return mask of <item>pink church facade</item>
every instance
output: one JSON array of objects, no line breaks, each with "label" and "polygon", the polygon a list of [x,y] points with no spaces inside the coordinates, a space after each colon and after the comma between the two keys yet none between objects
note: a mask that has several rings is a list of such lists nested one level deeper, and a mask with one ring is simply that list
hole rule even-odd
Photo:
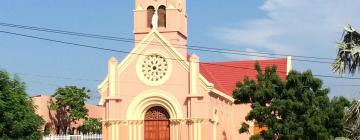
[{"label": "pink church facade", "polygon": [[[252,109],[248,104],[236,105],[231,95],[237,81],[242,81],[245,75],[251,78],[256,78],[256,72],[253,68],[255,61],[212,62],[208,63],[201,62],[199,57],[195,54],[187,55],[187,27],[186,0],[135,0],[134,21],[134,29],[135,47],[121,62],[112,56],[108,62],[108,73],[105,79],[98,87],[101,98],[99,104],[103,109],[102,116],[104,140],[226,140],[249,139],[250,135],[254,133],[254,129],[250,129],[249,133],[240,134],[238,131],[247,113]],[[259,60],[262,67],[276,65],[279,71],[284,71],[288,72],[291,68],[291,59]],[[285,79],[286,73],[279,73],[281,77]]]}]

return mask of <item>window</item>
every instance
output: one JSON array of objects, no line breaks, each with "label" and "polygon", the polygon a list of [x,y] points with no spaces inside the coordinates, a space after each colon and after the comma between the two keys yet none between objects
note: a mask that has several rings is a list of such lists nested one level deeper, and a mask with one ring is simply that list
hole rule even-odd
[{"label": "window", "polygon": [[162,6],[159,6],[158,11],[158,18],[159,16],[158,25],[160,27],[166,27],[166,7],[164,5],[160,5]]},{"label": "window", "polygon": [[153,6],[149,6],[147,9],[147,26],[148,28],[152,28],[152,18],[155,12],[155,8]]}]

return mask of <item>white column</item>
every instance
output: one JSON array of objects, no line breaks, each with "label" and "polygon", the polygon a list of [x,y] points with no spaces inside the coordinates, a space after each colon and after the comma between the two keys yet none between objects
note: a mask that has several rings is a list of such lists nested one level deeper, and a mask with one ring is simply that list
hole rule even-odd
[{"label": "white column", "polygon": [[172,120],[170,123],[170,129],[172,133],[171,138],[172,140],[176,140],[175,137],[174,123]]},{"label": "white column", "polygon": [[191,139],[189,140],[194,140],[193,127],[193,123],[191,121],[189,125],[191,126],[189,126],[190,130],[190,137]]},{"label": "white column", "polygon": [[111,139],[114,140],[115,140],[115,136],[116,138],[115,133],[115,122],[110,122],[111,126]]},{"label": "white column", "polygon": [[127,122],[129,123],[128,126],[128,131],[129,129],[128,134],[129,140],[133,140],[132,133],[132,122]]},{"label": "white column", "polygon": [[134,124],[132,125],[133,133],[133,140],[137,140],[137,128],[136,124]]},{"label": "white column", "polygon": [[114,139],[118,140],[119,138],[119,124],[120,122],[119,121],[115,123],[115,128],[116,134],[115,132],[116,138]]},{"label": "white column", "polygon": [[141,124],[140,120],[137,124],[137,130],[138,136],[138,140],[141,140],[141,132],[142,134],[141,129]]},{"label": "white column", "polygon": [[193,128],[194,132],[194,140],[198,140],[197,126],[197,123],[195,121],[192,126],[193,126],[194,130]]},{"label": "white column", "polygon": [[198,129],[198,140],[202,140],[202,135],[201,122],[199,122],[197,123]]},{"label": "white column", "polygon": [[179,124],[178,122],[175,126],[175,140],[178,140],[179,138],[179,128],[178,130],[179,126]]},{"label": "white column", "polygon": [[213,128],[213,140],[216,140],[217,138],[217,124],[216,126],[217,122],[213,122],[212,126]]}]

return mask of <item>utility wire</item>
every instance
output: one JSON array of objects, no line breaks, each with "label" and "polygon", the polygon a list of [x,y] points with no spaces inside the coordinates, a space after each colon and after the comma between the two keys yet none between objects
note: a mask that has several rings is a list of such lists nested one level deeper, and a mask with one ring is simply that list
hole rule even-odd
[{"label": "utility wire", "polygon": [[[58,76],[48,75],[38,74],[24,73],[16,72],[12,74],[14,74],[26,76],[32,76],[42,78],[61,80],[71,80],[87,82],[94,82],[99,83],[97,82],[101,82],[104,80],[97,79],[79,78],[68,77],[62,76]],[[346,86],[353,87],[360,86],[359,84],[328,84],[326,85],[337,86]],[[116,81],[116,83],[125,83],[129,84],[138,83],[144,84],[142,82],[132,81],[127,80],[125,81],[121,81],[123,82]],[[177,83],[170,83],[170,85],[175,86],[182,86],[185,84]],[[47,85],[60,87],[62,86],[48,83],[42,83],[44,84],[48,84]],[[38,83],[40,82],[38,81],[34,81]],[[5,68],[0,68],[0,69],[4,69]]]},{"label": "utility wire", "polygon": [[[94,46],[90,45],[86,45],[82,44],[69,42],[52,39],[40,37],[29,35],[22,34],[11,32],[0,30],[0,33],[2,33],[14,35],[19,36],[36,39],[59,43],[64,44],[75,46],[79,46],[79,47],[95,49],[108,51],[122,53],[126,54],[130,54],[142,56],[149,56],[144,54],[138,53],[134,53],[126,51],[111,49]],[[212,65],[226,67],[242,69],[255,70],[254,68],[241,67],[237,66],[226,65],[214,63],[202,62],[193,62],[195,63],[199,63],[208,65]],[[360,78],[349,77],[333,76],[328,75],[312,74],[315,76],[327,78],[344,79],[353,79],[360,80]],[[190,61],[178,59],[172,58],[165,58],[165,59],[177,61],[184,61],[188,62]],[[288,73],[285,71],[278,71],[276,72],[283,73]]]},{"label": "utility wire", "polygon": [[[142,41],[140,40],[136,40],[128,38],[122,37],[117,37],[101,35],[92,34],[86,33],[82,33],[69,31],[54,29],[39,27],[21,25],[6,23],[1,23],[0,21],[0,26],[10,27],[23,29],[39,31],[61,34],[77,36],[92,38],[108,40],[124,42],[131,43],[138,43]],[[229,49],[208,47],[191,45],[172,44],[172,46],[176,48],[187,49],[193,50],[210,52],[217,53],[221,53],[237,55],[254,56],[258,57],[273,58],[279,58],[273,55],[285,57],[289,56],[289,54],[280,54],[264,52],[258,52],[244,51]],[[291,56],[295,57],[311,59],[332,60],[336,60],[332,58],[315,57],[311,56],[291,55]],[[320,61],[301,59],[296,59],[296,58],[292,60],[299,61],[310,62],[321,63],[325,63],[332,64],[332,62]],[[162,45],[158,43],[154,44],[152,41],[151,44],[158,45]],[[255,55],[257,54],[264,54],[262,55]],[[253,54],[248,54],[248,53],[252,53]],[[268,55],[272,55],[273,56],[268,56]]]}]

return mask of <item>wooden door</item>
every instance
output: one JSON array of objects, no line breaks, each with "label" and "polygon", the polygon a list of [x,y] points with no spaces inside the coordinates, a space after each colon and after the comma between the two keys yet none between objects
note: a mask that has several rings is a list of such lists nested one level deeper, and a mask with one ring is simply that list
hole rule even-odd
[{"label": "wooden door", "polygon": [[170,126],[169,115],[165,109],[161,107],[155,106],[157,107],[153,107],[148,110],[145,115],[144,132],[144,139],[147,140],[170,140]]}]

